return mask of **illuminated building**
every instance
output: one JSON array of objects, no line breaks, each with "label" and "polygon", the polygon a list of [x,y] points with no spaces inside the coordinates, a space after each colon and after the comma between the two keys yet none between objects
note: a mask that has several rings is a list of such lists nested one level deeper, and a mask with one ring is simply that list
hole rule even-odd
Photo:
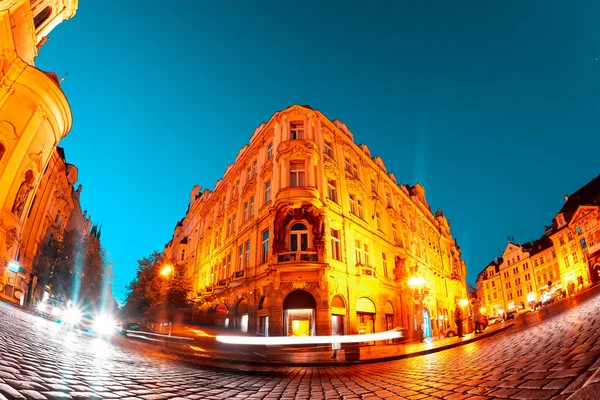
[{"label": "illuminated building", "polygon": [[[165,254],[181,264],[194,285],[194,300],[200,303],[205,316],[212,317],[215,323],[243,331],[272,335],[322,335],[379,332],[401,326],[415,334],[415,325],[422,325],[424,337],[437,334],[438,325],[447,325],[456,301],[466,297],[465,279],[466,269],[442,211],[433,213],[426,202],[423,186],[397,184],[394,174],[387,171],[382,159],[371,155],[368,146],[354,144],[353,135],[344,124],[337,120],[331,121],[320,112],[309,107],[295,105],[275,114],[268,122],[260,125],[212,190],[192,189],[187,215],[177,224],[172,240],[165,247]],[[408,286],[410,278],[418,278],[415,285]]]},{"label": "illuminated building", "polygon": [[[13,270],[19,270],[17,259],[24,239],[23,228],[33,200],[45,169],[60,140],[69,132],[72,122],[71,109],[60,86],[57,74],[41,71],[34,66],[34,61],[49,32],[64,20],[74,16],[78,0],[5,0],[0,3],[0,276],[8,281]],[[20,284],[18,276],[15,284]]]},{"label": "illuminated building", "polygon": [[529,242],[521,246],[510,242],[501,258],[490,263],[477,277],[477,292],[492,316],[497,314],[501,311],[530,307],[540,302],[548,301],[559,293],[569,294],[570,290],[576,292],[600,279],[600,175],[570,196],[565,196],[566,202],[553,220],[552,225],[545,228],[545,234],[534,243]]}]

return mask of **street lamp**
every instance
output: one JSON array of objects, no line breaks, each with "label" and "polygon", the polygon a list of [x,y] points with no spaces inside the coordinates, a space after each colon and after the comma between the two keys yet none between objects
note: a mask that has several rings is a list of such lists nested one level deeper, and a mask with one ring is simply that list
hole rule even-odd
[{"label": "street lamp", "polygon": [[167,264],[162,268],[160,272],[161,274],[162,275],[166,277],[167,276],[170,274],[171,276],[171,278],[173,278],[174,270],[173,266],[169,264]]},{"label": "street lamp", "polygon": [[[459,306],[461,307],[462,313],[462,320],[465,321],[465,319],[468,323],[468,316],[464,309],[469,304],[469,300],[467,299],[461,299],[459,302]],[[463,331],[464,333],[468,333],[468,324],[465,324],[463,321]]]},{"label": "street lamp", "polygon": [[423,289],[425,284],[425,279],[421,277],[411,277],[408,281],[408,285],[413,291],[413,295],[415,304],[415,308],[417,328],[417,332],[419,341],[423,341],[424,337],[423,326],[423,306],[422,302],[424,298],[424,293]]}]

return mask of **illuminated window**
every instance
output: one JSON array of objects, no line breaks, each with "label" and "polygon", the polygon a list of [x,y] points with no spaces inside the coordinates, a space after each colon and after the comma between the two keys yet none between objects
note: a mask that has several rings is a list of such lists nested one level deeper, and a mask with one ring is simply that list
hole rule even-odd
[{"label": "illuminated window", "polygon": [[332,258],[338,261],[341,261],[341,255],[340,236],[340,232],[339,230],[331,229],[331,244]]},{"label": "illuminated window", "polygon": [[350,209],[350,213],[357,215],[356,214],[356,197],[354,194],[350,194],[349,197]]},{"label": "illuminated window", "polygon": [[262,261],[263,263],[268,261],[269,241],[269,230],[264,230],[262,236]]},{"label": "illuminated window", "polygon": [[325,150],[325,154],[330,157],[333,157],[332,152],[332,150],[331,143],[326,141],[324,145]]},{"label": "illuminated window", "polygon": [[362,219],[364,219],[364,215],[363,208],[362,200],[361,199],[357,199],[358,211],[358,217]]},{"label": "illuminated window", "polygon": [[270,180],[265,182],[265,203],[267,203],[271,200],[270,196],[271,182]]},{"label": "illuminated window", "polygon": [[382,253],[382,265],[385,277],[388,277],[388,271],[387,258],[386,253]]},{"label": "illuminated window", "polygon": [[291,123],[290,126],[290,138],[293,140],[300,139],[304,139],[304,128],[302,123]]},{"label": "illuminated window", "polygon": [[303,161],[290,161],[290,187],[299,187],[305,185],[305,169]]},{"label": "illuminated window", "polygon": [[306,226],[302,223],[296,223],[290,227],[290,251],[294,252],[303,251],[307,251],[308,247],[308,230]]},{"label": "illuminated window", "polygon": [[336,182],[335,180],[328,180],[328,199],[332,200],[332,201],[337,203]]}]

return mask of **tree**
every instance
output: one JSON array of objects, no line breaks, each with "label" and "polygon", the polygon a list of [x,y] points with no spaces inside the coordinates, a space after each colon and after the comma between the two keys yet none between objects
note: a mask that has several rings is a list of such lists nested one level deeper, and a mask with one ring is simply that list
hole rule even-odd
[{"label": "tree", "polygon": [[[170,260],[166,259],[163,254],[155,251],[150,256],[142,258],[138,262],[136,277],[132,280],[128,286],[128,292],[125,304],[123,308],[123,313],[126,317],[135,318],[139,318],[147,314],[153,308],[164,306],[185,306],[190,305],[189,294],[192,290],[191,282],[187,279],[181,276],[182,267],[175,264]],[[171,265],[174,270],[165,276],[161,272],[165,265]]]}]

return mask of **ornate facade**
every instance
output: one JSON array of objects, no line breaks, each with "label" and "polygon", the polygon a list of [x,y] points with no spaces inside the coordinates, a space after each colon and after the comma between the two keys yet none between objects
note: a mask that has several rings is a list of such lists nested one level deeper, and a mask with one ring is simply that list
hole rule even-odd
[{"label": "ornate facade", "polygon": [[[56,74],[42,71],[34,67],[34,60],[48,33],[64,20],[74,16],[78,0],[5,0],[0,3],[0,276],[5,276],[7,286],[10,279],[7,270],[9,263],[14,266],[22,251],[24,241],[23,230],[34,197],[39,187],[45,169],[60,140],[69,132],[72,122],[71,111]],[[13,277],[13,284],[20,285],[20,277]],[[9,297],[14,300],[14,290]]]},{"label": "ornate facade", "polygon": [[[194,299],[215,323],[236,329],[268,335],[317,335],[380,332],[396,327],[405,327],[412,333],[421,326],[426,337],[446,328],[456,301],[466,297],[466,269],[460,251],[451,235],[448,222],[441,211],[433,213],[426,202],[423,186],[398,184],[393,173],[387,171],[382,159],[371,155],[368,146],[354,144],[353,135],[343,123],[327,119],[322,113],[307,106],[295,105],[275,114],[268,122],[260,125],[212,190],[192,189],[187,214],[177,225],[172,239],[165,248],[166,255],[181,264],[194,285]],[[410,277],[422,277],[425,283],[420,287],[408,287]]]},{"label": "ornate facade", "polygon": [[531,307],[537,303],[549,300],[557,294],[575,292],[586,287],[600,279],[600,175],[570,196],[566,196],[566,202],[554,219],[551,226],[546,227],[544,235],[535,242],[519,245],[509,242],[503,256],[489,264],[477,277],[477,292],[492,316],[508,310]]}]

